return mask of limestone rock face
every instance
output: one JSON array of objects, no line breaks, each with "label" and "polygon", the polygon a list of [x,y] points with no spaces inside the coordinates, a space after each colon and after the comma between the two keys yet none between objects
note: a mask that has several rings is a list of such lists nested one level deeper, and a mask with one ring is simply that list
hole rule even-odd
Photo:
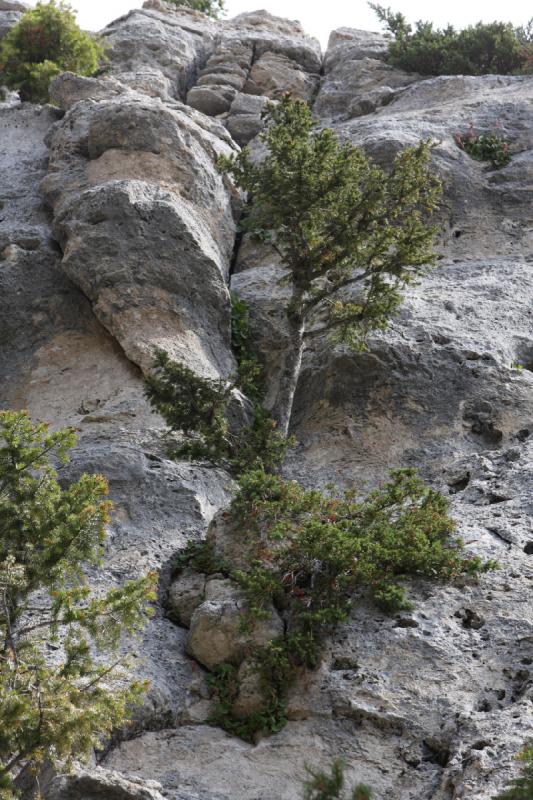
[{"label": "limestone rock face", "polygon": [[222,663],[241,664],[248,646],[260,647],[283,634],[283,621],[272,608],[269,617],[256,621],[250,633],[241,632],[240,626],[246,609],[246,603],[238,586],[229,580],[213,578],[206,582],[205,593],[205,602],[198,606],[192,615],[187,643],[187,649],[190,655],[210,670]]},{"label": "limestone rock face", "polygon": [[50,171],[42,186],[55,212],[55,232],[64,252],[62,268],[90,299],[99,319],[119,342],[130,359],[146,371],[150,366],[156,345],[163,348],[205,375],[229,374],[235,367],[229,348],[229,296],[226,283],[235,230],[231,207],[231,195],[214,164],[219,154],[231,152],[232,144],[224,128],[177,103],[163,104],[161,100],[129,92],[118,96],[114,93],[103,100],[80,100],[57,127],[52,137]]},{"label": "limestone rock face", "polygon": [[219,116],[239,144],[246,144],[261,130],[261,113],[267,101],[279,99],[288,90],[293,96],[310,100],[317,90],[321,65],[320,48],[317,41],[305,35],[299,23],[280,19],[264,11],[243,14],[221,25],[221,35],[197,80],[187,94],[187,103],[210,116]]},{"label": "limestone rock face", "polygon": [[[95,768],[56,778],[46,792],[47,800],[298,800],[306,764],[324,770],[338,755],[345,759],[347,783],[367,782],[380,800],[491,800],[516,772],[515,754],[533,733],[532,480],[533,461],[532,230],[533,78],[496,76],[419,79],[386,64],[386,36],[343,28],[333,33],[325,57],[298,24],[258,11],[218,22],[159,0],[150,0],[102,32],[110,46],[108,73],[95,78],[60,75],[51,90],[56,109],[11,101],[0,105],[0,406],[29,409],[35,419],[78,429],[80,438],[64,480],[92,471],[107,474],[115,507],[104,564],[90,575],[96,585],[107,589],[155,568],[160,574],[161,604],[140,640],[126,643],[138,675],[152,681],[145,705]],[[168,460],[163,421],[150,410],[142,390],[154,348],[159,345],[203,376],[229,376],[237,369],[230,347],[230,285],[250,304],[252,333],[267,374],[267,404],[272,402],[286,355],[285,311],[288,297],[278,256],[236,229],[242,198],[216,168],[217,157],[256,139],[266,103],[286,91],[313,100],[316,117],[387,166],[401,148],[428,137],[434,141],[433,162],[446,187],[438,219],[440,262],[408,296],[388,331],[373,336],[364,355],[318,341],[305,353],[291,425],[299,443],[287,462],[286,473],[309,486],[355,482],[361,491],[380,482],[391,467],[415,466],[451,500],[458,531],[472,555],[499,560],[502,568],[481,578],[445,586],[421,582],[412,587],[413,611],[390,617],[361,602],[326,646],[319,670],[304,675],[288,696],[288,727],[253,747],[207,724],[211,706],[204,671],[227,659],[239,669],[242,690],[235,706],[244,715],[258,706],[257,677],[247,660],[247,641],[238,624],[245,600],[226,575],[171,577],[177,551],[208,536],[218,556],[236,570],[248,557],[244,535],[223,517],[236,485],[221,468]],[[472,122],[479,132],[498,131],[511,142],[512,162],[501,170],[469,158],[454,141]],[[0,0],[0,34],[21,12],[20,3]],[[257,634],[263,643],[283,632],[274,609]],[[244,399],[236,396],[233,425],[250,411]]]},{"label": "limestone rock face", "polygon": [[28,10],[30,6],[27,4],[18,0],[0,0],[0,42],[13,26],[18,23],[24,12]]},{"label": "limestone rock face", "polygon": [[147,782],[126,780],[120,774],[97,768],[96,769],[54,779],[50,788],[47,793],[47,797],[51,800],[108,800],[163,800],[163,795],[157,790],[162,788],[160,784],[152,781]]}]

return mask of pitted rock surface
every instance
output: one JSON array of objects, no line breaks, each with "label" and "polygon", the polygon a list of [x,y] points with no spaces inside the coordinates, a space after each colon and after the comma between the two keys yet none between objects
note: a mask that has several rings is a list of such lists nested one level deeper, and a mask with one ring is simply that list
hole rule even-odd
[{"label": "pitted rock surface", "polygon": [[[142,800],[298,800],[306,764],[324,770],[339,755],[346,763],[346,783],[368,782],[379,800],[490,800],[517,773],[515,754],[532,734],[533,594],[533,450],[532,118],[533,78],[493,76],[421,79],[386,64],[386,36],[343,28],[333,33],[326,56],[298,24],[258,11],[218,22],[159,0],[150,0],[102,32],[110,47],[108,72],[95,78],[58,77],[51,92],[59,111],[10,101],[0,105],[0,401],[3,407],[28,408],[36,419],[77,427],[81,439],[64,477],[99,471],[108,476],[115,509],[104,566],[91,574],[98,586],[109,587],[154,568],[161,573],[161,604],[141,639],[127,644],[139,675],[151,679],[152,687],[133,723],[109,748],[98,767],[57,778],[46,791],[47,800]],[[185,575],[172,583],[174,557],[189,542],[209,535],[219,554],[237,564],[246,556],[238,532],[222,522],[236,485],[224,470],[167,459],[163,424],[144,399],[142,373],[149,370],[154,346],[161,346],[202,375],[229,377],[237,369],[230,347],[229,284],[250,303],[253,333],[267,373],[267,403],[272,399],[285,354],[286,289],[278,282],[284,271],[274,253],[236,230],[242,198],[216,168],[216,159],[257,138],[265,104],[289,91],[313,101],[317,118],[388,166],[398,149],[429,137],[434,141],[433,162],[446,187],[439,218],[441,262],[409,294],[388,331],[370,338],[368,353],[356,354],[320,341],[305,353],[292,427],[299,443],[287,462],[286,474],[310,486],[336,482],[365,489],[382,481],[390,467],[414,465],[452,500],[453,515],[469,553],[501,562],[498,572],[446,586],[421,582],[412,586],[413,611],[389,617],[359,601],[351,618],[326,645],[320,669],[306,674],[289,695],[287,728],[253,747],[207,724],[211,707],[204,668],[228,656],[242,672],[242,713],[257,701],[257,689],[238,641],[239,594],[226,578]],[[511,141],[512,162],[500,171],[469,158],[454,141],[472,122],[479,132],[498,130]],[[21,12],[18,3],[0,0],[0,34]],[[213,634],[225,636],[215,660]],[[268,636],[280,631],[274,614]]]}]

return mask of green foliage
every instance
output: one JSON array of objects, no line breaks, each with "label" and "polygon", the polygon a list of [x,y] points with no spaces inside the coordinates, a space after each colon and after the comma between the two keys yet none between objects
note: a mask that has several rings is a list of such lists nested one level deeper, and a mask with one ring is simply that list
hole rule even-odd
[{"label": "green foliage", "polygon": [[523,762],[523,768],[520,776],[512,781],[509,787],[496,797],[493,800],[532,800],[533,796],[533,743],[529,743],[524,749],[519,757]]},{"label": "green foliage", "polygon": [[263,394],[263,371],[250,343],[251,337],[249,318],[249,308],[245,301],[232,291],[231,296],[232,309],[231,326],[232,336],[232,348],[238,363],[238,386],[250,400],[256,403],[261,401]]},{"label": "green foliage", "polygon": [[[261,137],[268,153],[261,161],[253,160],[247,148],[236,156],[220,158],[219,168],[233,177],[239,187],[250,193],[252,203],[243,224],[245,229],[271,241],[280,254],[289,271],[288,281],[292,288],[289,316],[296,326],[304,325],[306,338],[330,331],[337,340],[359,347],[370,329],[385,328],[390,316],[400,303],[402,288],[413,281],[435,257],[431,248],[434,232],[424,218],[435,209],[440,192],[440,183],[429,171],[430,144],[423,143],[399,153],[389,174],[370,160],[360,148],[339,141],[331,129],[319,129],[306,102],[285,97],[278,105],[269,104],[265,117],[268,124]],[[360,298],[351,303],[342,291],[355,284],[360,287]]]},{"label": "green foliage", "polygon": [[157,349],[152,375],[145,379],[145,390],[152,407],[161,414],[173,432],[183,432],[188,440],[172,451],[171,456],[179,458],[204,459],[224,466],[237,475],[246,470],[253,469],[277,470],[284,460],[288,447],[293,444],[293,439],[286,439],[277,432],[275,424],[267,412],[260,406],[256,404],[252,423],[236,432],[229,431],[227,416],[227,408],[231,393],[232,385],[222,380],[213,380],[202,378],[185,366],[171,360],[165,352]]},{"label": "green foliage", "polygon": [[533,34],[531,21],[527,26],[516,28],[509,23],[496,22],[485,24],[480,22],[459,32],[449,25],[444,29],[434,29],[431,22],[416,22],[415,30],[408,24],[404,15],[374,3],[368,3],[381,21],[393,35],[394,39],[389,46],[389,63],[399,68],[424,75],[456,75],[509,74],[528,73],[533,71]]},{"label": "green foliage", "polygon": [[189,568],[197,572],[209,575],[217,573],[228,573],[228,567],[220,559],[216,554],[213,544],[208,541],[205,540],[201,541],[189,541],[185,548],[178,554],[174,560],[172,572],[172,576],[175,577],[181,573],[185,568]]},{"label": "green foliage", "polygon": [[224,0],[169,0],[169,2],[179,7],[187,8],[200,11],[214,18],[219,18],[224,12]]},{"label": "green foliage", "polygon": [[473,123],[466,134],[456,133],[455,140],[459,148],[468,153],[473,159],[481,161],[489,161],[494,168],[500,168],[505,166],[511,162],[511,155],[508,141],[494,133],[481,134],[477,134],[474,128]]},{"label": "green foliage", "polygon": [[81,30],[76,22],[75,13],[69,5],[61,1],[51,0],[47,4],[39,2],[36,7],[25,13],[17,25],[13,27],[4,39],[0,47],[0,83],[19,91],[22,100],[44,103],[48,101],[48,88],[52,78],[66,71],[70,71],[87,76],[95,73],[103,56],[103,46],[88,33]]},{"label": "green foliage", "polygon": [[89,474],[63,489],[51,462],[65,464],[77,438],[71,429],[49,434],[46,425],[33,423],[25,412],[0,412],[0,797],[10,798],[14,780],[23,764],[37,769],[41,764],[64,765],[72,757],[85,755],[127,717],[133,703],[138,701],[145,687],[138,682],[128,683],[123,660],[117,655],[111,662],[103,657],[118,648],[123,633],[131,633],[142,627],[149,602],[155,598],[155,580],[153,575],[126,584],[105,594],[93,594],[86,578],[86,565],[99,563],[105,542],[105,527],[110,511],[105,478]]},{"label": "green foliage", "polygon": [[186,366],[171,360],[166,352],[156,349],[152,374],[145,379],[145,392],[153,408],[161,414],[169,426],[171,431],[181,431],[187,436],[192,435],[189,440],[175,451],[175,457],[206,458],[217,462],[227,457],[230,446],[226,410],[231,388],[225,381],[202,378]]},{"label": "green foliage", "polygon": [[415,578],[450,581],[461,574],[475,575],[497,565],[465,554],[461,540],[451,535],[454,525],[448,513],[450,503],[441,494],[426,486],[413,470],[398,470],[391,473],[391,480],[361,501],[356,500],[353,492],[325,494],[317,490],[307,491],[297,483],[263,471],[248,472],[240,478],[240,490],[232,503],[231,514],[242,527],[244,539],[253,546],[249,568],[230,574],[240,584],[247,601],[247,610],[243,615],[243,630],[248,629],[274,605],[284,618],[285,636],[253,652],[249,657],[255,661],[265,701],[263,708],[244,720],[234,715],[231,706],[238,692],[237,675],[231,672],[231,685],[224,684],[224,692],[216,683],[219,702],[213,718],[222,728],[251,740],[257,732],[273,732],[284,725],[286,694],[299,669],[317,667],[324,636],[349,617],[355,592],[364,592],[380,606],[392,611],[410,607],[404,583]]},{"label": "green foliage", "polygon": [[[342,760],[338,759],[333,762],[330,774],[320,771],[317,772],[309,769],[310,779],[304,783],[304,800],[341,800],[345,795],[343,791],[345,787],[344,772],[344,768]],[[351,800],[372,800],[373,794],[372,790],[367,786],[359,783],[352,791],[350,795]]]}]

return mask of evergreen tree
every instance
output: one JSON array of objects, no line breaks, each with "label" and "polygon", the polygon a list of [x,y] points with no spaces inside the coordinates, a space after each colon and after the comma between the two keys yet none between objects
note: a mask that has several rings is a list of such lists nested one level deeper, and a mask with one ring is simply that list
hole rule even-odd
[{"label": "evergreen tree", "polygon": [[533,72],[533,18],[526,26],[514,27],[511,23],[495,22],[485,24],[481,22],[459,31],[449,24],[443,29],[436,29],[431,22],[417,21],[414,31],[402,13],[396,13],[378,4],[368,3],[394,38],[389,44],[388,59],[390,64],[401,69],[426,75],[444,75],[527,74]]},{"label": "evergreen tree", "polygon": [[17,25],[13,27],[4,39],[0,47],[0,83],[19,91],[21,99],[41,103],[47,103],[50,80],[63,72],[70,71],[83,75],[91,75],[95,73],[103,56],[103,48],[90,34],[81,30],[77,24],[75,14],[70,6],[62,1],[51,0],[46,4],[39,2],[36,7],[25,13]]},{"label": "evergreen tree", "polygon": [[399,153],[390,172],[386,172],[368,158],[361,148],[339,141],[331,129],[318,130],[307,103],[286,97],[277,105],[270,104],[266,113],[267,127],[261,135],[267,153],[261,161],[253,159],[246,148],[237,156],[220,158],[220,169],[233,177],[238,186],[249,193],[251,203],[243,227],[273,244],[287,269],[286,281],[291,289],[288,317],[291,343],[280,390],[272,411],[281,433],[287,435],[304,346],[312,339],[326,333],[334,340],[361,349],[370,330],[386,328],[389,319],[401,302],[403,289],[414,281],[436,259],[431,247],[435,229],[427,224],[426,217],[435,210],[441,189],[440,183],[429,171],[430,143],[422,142]]},{"label": "evergreen tree", "polygon": [[102,557],[110,511],[105,478],[98,475],[84,475],[65,489],[59,484],[53,463],[65,463],[76,439],[72,429],[50,434],[45,424],[34,424],[26,412],[0,412],[0,799],[12,798],[15,793],[17,777],[23,768],[37,771],[44,762],[61,767],[73,757],[85,755],[118,725],[124,722],[133,703],[139,700],[145,685],[128,681],[121,656],[104,657],[118,648],[123,633],[137,631],[142,626],[149,603],[155,598],[155,580],[153,575],[130,582],[105,594],[93,592],[87,582],[86,568]]}]

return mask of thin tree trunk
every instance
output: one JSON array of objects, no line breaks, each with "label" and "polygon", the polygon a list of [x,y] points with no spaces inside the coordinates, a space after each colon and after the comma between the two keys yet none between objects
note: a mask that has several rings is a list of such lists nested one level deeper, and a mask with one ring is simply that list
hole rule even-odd
[{"label": "thin tree trunk", "polygon": [[301,367],[304,344],[304,322],[300,319],[289,317],[290,333],[288,349],[285,359],[284,368],[280,378],[278,392],[272,410],[272,415],[277,424],[279,431],[284,437],[288,437],[294,399]]}]

